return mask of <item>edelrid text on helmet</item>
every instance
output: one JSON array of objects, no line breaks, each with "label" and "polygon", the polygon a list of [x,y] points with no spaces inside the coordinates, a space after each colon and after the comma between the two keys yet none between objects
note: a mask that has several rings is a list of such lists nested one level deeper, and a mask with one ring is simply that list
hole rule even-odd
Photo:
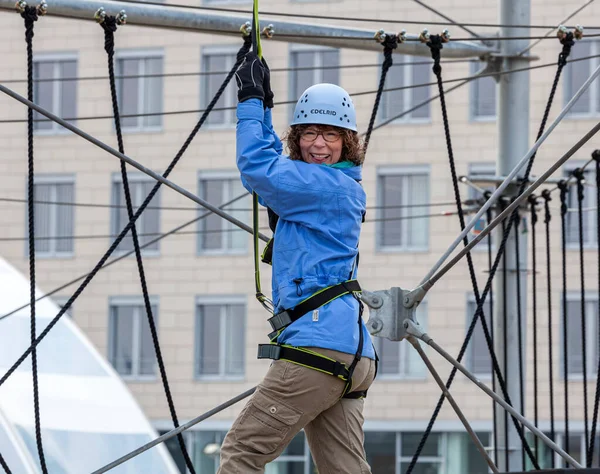
[{"label": "edelrid text on helmet", "polygon": [[353,102],[348,93],[342,88],[334,84],[322,83],[310,87],[304,91],[297,103],[294,112],[294,116],[291,125],[304,125],[308,124],[327,125],[348,129],[353,131],[357,131],[356,120],[356,114]]}]

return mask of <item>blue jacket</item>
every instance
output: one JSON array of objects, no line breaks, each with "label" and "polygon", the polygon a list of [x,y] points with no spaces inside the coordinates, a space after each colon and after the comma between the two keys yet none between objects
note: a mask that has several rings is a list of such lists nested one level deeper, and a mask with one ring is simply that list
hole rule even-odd
[{"label": "blue jacket", "polygon": [[[237,163],[244,186],[250,191],[254,190],[261,197],[261,203],[269,206],[279,217],[274,240],[272,278],[272,297],[277,312],[294,307],[300,302],[321,289],[347,280],[356,276],[355,264],[363,215],[366,205],[366,196],[361,184],[361,167],[339,169],[292,160],[283,154],[281,142],[273,130],[270,109],[264,110],[261,100],[251,99],[237,105]],[[286,328],[279,337],[278,342],[298,347],[314,347],[330,349],[352,354],[356,353],[359,344],[358,317],[358,303],[352,295],[345,295],[319,308],[318,321],[311,311]],[[369,333],[363,323],[361,327],[364,339],[363,357],[376,358]]]}]

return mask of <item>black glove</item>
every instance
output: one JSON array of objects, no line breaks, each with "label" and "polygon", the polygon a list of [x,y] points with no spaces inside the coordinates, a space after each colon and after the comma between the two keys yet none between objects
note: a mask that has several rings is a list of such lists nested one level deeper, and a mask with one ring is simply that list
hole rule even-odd
[{"label": "black glove", "polygon": [[238,101],[243,102],[252,98],[257,98],[264,101],[265,97],[265,93],[263,88],[264,76],[264,67],[261,61],[254,52],[248,52],[235,74],[236,80],[238,87]]},{"label": "black glove", "polygon": [[271,88],[270,79],[270,70],[267,63],[263,57],[262,61],[264,69],[264,73],[263,88],[265,96],[264,99],[264,107],[273,109],[274,105],[273,100],[274,99],[274,95]]}]

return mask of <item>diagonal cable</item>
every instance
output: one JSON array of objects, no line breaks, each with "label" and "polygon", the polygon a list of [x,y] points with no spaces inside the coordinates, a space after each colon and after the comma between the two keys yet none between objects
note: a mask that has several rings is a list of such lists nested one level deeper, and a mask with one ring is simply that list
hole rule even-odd
[{"label": "diagonal cable", "polygon": [[[132,224],[131,229],[132,237],[146,314],[163,386],[171,418],[175,428],[179,427],[179,422],[170,388],[159,341],[154,317],[150,300],[136,225]],[[104,46],[108,57],[108,63],[109,79],[115,126],[118,143],[118,148],[121,153],[125,153],[122,134],[114,67],[114,34],[117,30],[117,18],[113,16],[106,16],[100,24],[104,31],[105,42]],[[120,161],[120,168],[129,221],[133,219],[134,212],[125,161]],[[187,468],[192,474],[196,473],[191,459],[184,442],[183,436],[181,434],[176,437]]]},{"label": "diagonal cable", "polygon": [[[44,330],[36,339],[34,343],[24,352],[4,375],[0,380],[0,387],[20,365],[31,352],[43,339],[49,332],[77,298],[84,290],[93,278],[106,262],[112,253],[120,243],[160,188],[163,182],[159,180],[136,212],[132,219],[124,228],[105,254],[100,260],[78,288]],[[161,178],[166,179],[170,174],[187,149],[198,132],[206,120],[210,112],[221,96],[229,83],[247,51],[249,50],[250,45],[249,41],[245,41],[243,46],[238,52],[235,64],[204,113],[183,145]],[[1,91],[8,93],[8,90],[2,86],[0,86]],[[14,94],[8,94],[14,97]]]}]

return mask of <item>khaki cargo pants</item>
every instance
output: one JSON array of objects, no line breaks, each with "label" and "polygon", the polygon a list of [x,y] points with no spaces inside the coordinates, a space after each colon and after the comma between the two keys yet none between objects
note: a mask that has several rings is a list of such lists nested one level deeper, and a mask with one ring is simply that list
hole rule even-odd
[{"label": "khaki cargo pants", "polygon": [[[371,470],[365,459],[363,424],[363,399],[348,399],[340,398],[345,386],[343,381],[330,375],[286,361],[277,360],[273,362],[267,374],[252,397],[242,411],[224,440],[221,450],[221,463],[217,474],[241,474],[264,473],[265,465],[278,457],[299,431],[304,428],[310,449],[319,474],[370,474]],[[356,367],[353,378],[353,390],[367,390],[375,378],[375,361],[363,357]],[[353,361],[354,355],[318,348],[308,348],[348,365]]]}]

